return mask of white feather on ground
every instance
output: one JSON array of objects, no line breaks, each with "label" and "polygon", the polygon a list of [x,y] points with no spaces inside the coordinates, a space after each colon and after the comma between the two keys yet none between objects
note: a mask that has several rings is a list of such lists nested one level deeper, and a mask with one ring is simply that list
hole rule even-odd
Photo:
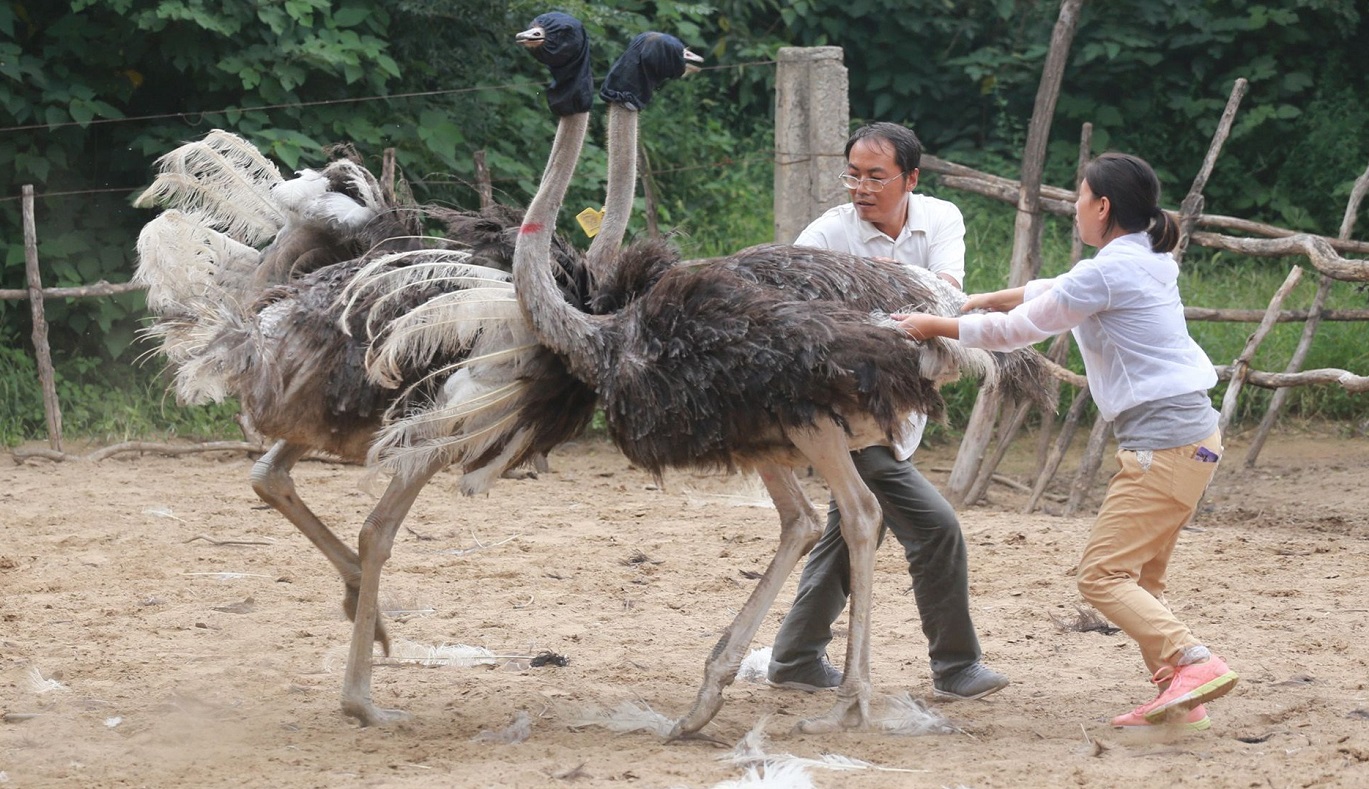
[{"label": "white feather on ground", "polygon": [[745,735],[738,742],[731,751],[719,759],[735,765],[747,767],[760,767],[767,772],[772,768],[793,765],[803,770],[812,769],[821,769],[837,771],[868,770],[883,772],[916,773],[926,771],[908,768],[886,767],[838,754],[829,753],[817,758],[800,757],[789,753],[771,753],[767,751],[768,741],[765,732],[770,716],[765,716]]},{"label": "white feather on ground", "polygon": [[687,502],[690,506],[701,506],[716,503],[722,503],[728,506],[766,508],[773,509],[774,505],[759,476],[751,473],[740,476],[741,481],[731,492],[719,493],[700,492],[688,486],[682,488]]},{"label": "white feather on ground", "polygon": [[949,720],[920,700],[912,697],[906,690],[898,694],[884,697],[884,712],[874,716],[874,724],[887,733],[904,735],[945,734],[960,731]]},{"label": "white feather on ground", "polygon": [[54,691],[65,691],[69,689],[60,682],[54,679],[44,678],[38,668],[34,667],[25,675],[26,684],[29,691],[36,694],[41,694]]},{"label": "white feather on ground", "polygon": [[744,658],[738,671],[736,679],[740,681],[762,684],[766,684],[768,680],[768,666],[771,659],[772,647],[756,648]]},{"label": "white feather on ground", "polygon": [[496,731],[485,730],[471,738],[471,742],[487,742],[501,744],[513,744],[520,743],[528,739],[531,734],[531,717],[524,711],[520,710],[515,713],[514,719],[506,728]]},{"label": "white feather on ground", "polygon": [[675,720],[656,712],[643,702],[622,701],[612,709],[595,706],[582,709],[575,713],[569,726],[574,729],[596,726],[608,729],[616,733],[626,733],[636,731],[647,731],[662,737],[668,736],[674,728]]},{"label": "white feather on ground", "polygon": [[502,659],[486,648],[458,644],[426,645],[410,641],[400,640],[391,647],[390,659],[401,661],[412,661],[425,666],[443,666],[463,668],[498,665]]},{"label": "white feather on ground", "polygon": [[741,778],[727,780],[714,785],[711,789],[816,789],[812,777],[803,766],[795,763],[766,763],[761,765],[749,766]]}]

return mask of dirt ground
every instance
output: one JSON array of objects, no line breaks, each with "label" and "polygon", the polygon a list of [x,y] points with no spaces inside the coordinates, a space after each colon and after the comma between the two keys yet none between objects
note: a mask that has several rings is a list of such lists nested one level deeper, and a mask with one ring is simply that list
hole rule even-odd
[{"label": "dirt ground", "polygon": [[[863,733],[816,736],[793,733],[796,721],[827,711],[833,695],[786,692],[740,677],[705,732],[725,744],[668,743],[655,733],[574,727],[592,710],[634,701],[673,719],[689,709],[708,653],[772,554],[778,529],[756,482],[743,477],[671,474],[660,488],[608,445],[591,439],[561,448],[541,478],[503,481],[486,497],[463,499],[454,473],[441,474],[420,498],[388,564],[381,592],[390,632],[409,656],[451,644],[485,648],[495,656],[484,665],[424,667],[413,660],[382,660],[373,679],[376,702],[412,712],[412,719],[386,728],[360,728],[338,709],[349,628],[339,606],[341,586],[330,566],[281,516],[259,504],[247,481],[251,460],[239,453],[166,457],[121,455],[101,462],[0,464],[0,787],[714,787],[743,779],[745,769],[724,759],[730,746],[760,725],[771,755],[847,756],[871,767],[841,772],[811,766],[805,779],[767,786],[868,787],[1369,786],[1369,439],[1346,430],[1303,427],[1276,436],[1253,471],[1241,467],[1246,443],[1236,435],[1196,526],[1183,534],[1171,575],[1171,602],[1196,633],[1226,656],[1243,678],[1234,693],[1209,706],[1214,726],[1204,734],[1114,732],[1106,721],[1151,695],[1135,646],[1125,637],[1057,626],[1079,621],[1072,572],[1106,473],[1081,517],[1020,513],[1023,495],[995,484],[989,503],[961,512],[970,551],[973,610],[989,664],[1013,677],[1011,687],[983,701],[931,705],[956,727],[952,733],[915,736]],[[877,568],[872,670],[877,698],[903,691],[931,702],[925,646],[899,551],[886,543]],[[308,460],[295,473],[302,496],[351,543],[372,501],[355,467]],[[1021,438],[1002,471],[1030,483],[1034,442]],[[921,451],[919,466],[942,485],[955,446]],[[794,576],[753,645],[767,647],[793,594]],[[531,733],[521,742],[494,742],[524,713]],[[527,658],[548,650],[569,664],[531,667]],[[831,654],[845,655],[845,617]]]}]

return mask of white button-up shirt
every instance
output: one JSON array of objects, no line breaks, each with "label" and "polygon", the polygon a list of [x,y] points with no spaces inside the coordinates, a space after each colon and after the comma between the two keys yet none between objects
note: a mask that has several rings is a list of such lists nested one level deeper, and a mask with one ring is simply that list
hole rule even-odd
[{"label": "white button-up shirt", "polygon": [[[947,275],[964,285],[965,228],[962,213],[953,203],[922,194],[908,193],[907,198],[907,218],[897,238],[891,238],[870,223],[860,219],[853,203],[848,203],[831,208],[807,227],[795,241],[796,245],[823,248],[869,258],[890,258],[906,266],[928,269],[934,273]],[[913,413],[903,434],[895,436],[891,449],[900,461],[910,458],[919,444],[927,421],[926,414]],[[898,309],[901,305],[890,304],[889,309]]]}]

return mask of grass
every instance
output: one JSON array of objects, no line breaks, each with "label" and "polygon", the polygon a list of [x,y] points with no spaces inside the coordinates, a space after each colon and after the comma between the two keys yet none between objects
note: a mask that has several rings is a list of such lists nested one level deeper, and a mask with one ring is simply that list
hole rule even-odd
[{"label": "grass", "polygon": [[[58,360],[56,364],[57,394],[62,420],[63,438],[106,445],[132,439],[169,439],[214,440],[242,437],[233,416],[239,411],[235,401],[203,406],[182,406],[175,403],[162,376],[153,370],[124,364],[81,359]],[[28,347],[0,349],[0,446],[15,446],[24,441],[46,439],[47,428],[36,365]]]}]

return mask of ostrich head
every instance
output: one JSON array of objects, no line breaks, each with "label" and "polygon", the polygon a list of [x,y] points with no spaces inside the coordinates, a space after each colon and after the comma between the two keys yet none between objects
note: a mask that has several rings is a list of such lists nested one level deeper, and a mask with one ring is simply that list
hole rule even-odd
[{"label": "ostrich head", "polygon": [[560,117],[589,111],[593,100],[593,85],[590,67],[590,49],[588,36],[579,20],[565,13],[551,12],[540,15],[533,20],[532,27],[516,35],[515,41],[529,50],[533,57],[546,66],[551,72],[552,82],[548,89],[547,98],[548,104],[553,113]]},{"label": "ostrich head", "polygon": [[703,59],[691,51],[676,37],[661,32],[646,32],[635,37],[625,52],[612,65],[600,91],[601,98],[608,102],[633,110],[640,110],[650,103],[655,86],[668,80],[697,72]]}]

